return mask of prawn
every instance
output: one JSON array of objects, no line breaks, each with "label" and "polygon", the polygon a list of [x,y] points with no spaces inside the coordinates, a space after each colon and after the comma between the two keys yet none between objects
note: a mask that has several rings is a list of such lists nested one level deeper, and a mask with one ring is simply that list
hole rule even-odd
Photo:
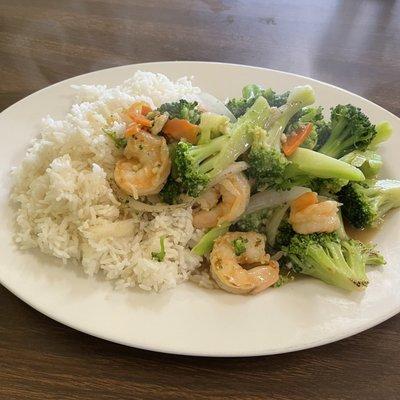
[{"label": "prawn", "polygon": [[250,195],[250,185],[247,179],[241,172],[237,174],[230,174],[214,187],[209,189],[197,198],[196,201],[199,207],[193,211],[193,225],[197,228],[212,228],[224,222],[229,222],[233,221],[241,215],[245,210],[249,201]]},{"label": "prawn", "polygon": [[123,191],[137,199],[138,196],[155,194],[159,193],[166,181],[171,169],[171,164],[168,147],[165,138],[158,136],[154,136],[142,130],[129,139],[124,151],[124,157],[119,160],[116,164],[114,172],[114,178],[116,183]]},{"label": "prawn", "polygon": [[[210,270],[212,276],[220,288],[231,293],[238,294],[255,294],[260,292],[277,282],[279,275],[279,265],[277,261],[271,260],[269,255],[265,253],[265,236],[254,232],[228,232],[215,241],[210,257]],[[236,253],[235,242],[240,239],[245,245],[240,254]],[[249,269],[244,269],[241,264],[254,265]]]},{"label": "prawn", "polygon": [[338,213],[338,202],[331,200],[327,200],[322,202],[309,205],[302,209],[298,210],[292,206],[289,219],[294,231],[300,234],[308,234],[322,232],[330,233],[333,232],[339,228],[341,223]]}]

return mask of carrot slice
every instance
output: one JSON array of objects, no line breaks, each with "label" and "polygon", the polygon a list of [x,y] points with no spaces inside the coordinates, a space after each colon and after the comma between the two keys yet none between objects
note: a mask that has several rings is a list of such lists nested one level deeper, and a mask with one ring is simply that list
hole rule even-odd
[{"label": "carrot slice", "polygon": [[128,117],[133,121],[143,126],[147,127],[151,127],[152,125],[152,121],[145,117],[151,110],[151,108],[147,103],[139,101],[140,102],[134,102],[129,108],[127,112]]},{"label": "carrot slice", "polygon": [[318,202],[318,197],[317,193],[313,192],[308,192],[301,195],[297,198],[291,203],[291,213],[296,213],[306,208],[311,205],[319,203]]},{"label": "carrot slice", "polygon": [[133,136],[137,134],[141,129],[140,125],[134,122],[130,123],[132,124],[129,124],[125,131],[125,138],[128,138]]},{"label": "carrot slice", "polygon": [[288,156],[292,155],[297,149],[307,138],[311,133],[312,131],[312,127],[313,127],[312,123],[309,123],[303,126],[302,126],[293,132],[287,137],[287,141],[282,145],[282,149],[285,155]]},{"label": "carrot slice", "polygon": [[184,119],[179,119],[175,118],[167,121],[163,128],[164,133],[171,138],[178,140],[182,138],[195,145],[197,138],[199,132],[199,128],[197,125],[193,124],[188,121]]},{"label": "carrot slice", "polygon": [[152,111],[152,109],[147,103],[143,102],[141,112],[141,114],[145,116],[150,112]]}]

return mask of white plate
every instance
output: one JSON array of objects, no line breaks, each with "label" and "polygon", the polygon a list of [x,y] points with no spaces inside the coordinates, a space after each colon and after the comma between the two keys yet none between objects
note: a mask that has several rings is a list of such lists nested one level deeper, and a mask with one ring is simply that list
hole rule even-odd
[{"label": "white plate", "polygon": [[[400,131],[400,120],[392,114],[367,100],[339,88],[301,76],[266,69],[227,64],[192,62],[172,62],[125,66],[99,71],[69,79],[28,96],[0,114],[0,129],[2,140],[0,151],[1,178],[0,203],[2,222],[0,229],[0,282],[24,301],[44,314],[64,324],[86,333],[112,341],[141,348],[171,353],[207,356],[245,356],[281,353],[313,347],[344,338],[369,328],[400,312],[399,226],[400,213],[393,212],[374,238],[389,264],[384,268],[371,270],[368,274],[371,282],[365,293],[349,294],[312,279],[302,279],[278,289],[268,290],[256,296],[234,296],[221,291],[204,290],[188,283],[166,292],[155,294],[131,290],[120,292],[113,290],[111,282],[88,278],[72,265],[64,266],[55,259],[35,252],[19,252],[12,241],[13,227],[12,212],[8,203],[10,183],[9,169],[22,159],[30,139],[37,135],[40,119],[47,114],[62,118],[71,103],[73,93],[70,84],[101,84],[116,85],[132,75],[138,69],[164,73],[170,77],[193,76],[195,84],[223,99],[229,96],[239,95],[243,85],[250,83],[258,83],[281,91],[300,84],[311,84],[316,91],[317,103],[325,107],[349,102],[362,108],[374,123],[385,118],[392,124],[396,133]],[[382,176],[400,179],[398,153],[400,137],[395,135],[382,149],[385,165]]]}]

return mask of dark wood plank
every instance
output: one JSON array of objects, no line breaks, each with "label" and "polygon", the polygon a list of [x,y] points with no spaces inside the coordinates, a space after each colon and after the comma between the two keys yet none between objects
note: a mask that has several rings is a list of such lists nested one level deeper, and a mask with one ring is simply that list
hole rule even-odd
[{"label": "dark wood plank", "polygon": [[[96,0],[77,1],[29,0],[0,1],[0,110],[5,108],[32,92],[63,79],[98,69],[129,63],[166,60],[205,60],[240,63],[274,68],[306,75],[344,87],[366,97],[400,116],[400,45],[400,3],[392,0],[281,1],[245,0],[162,1]],[[236,399],[273,399],[278,400],[329,399],[398,399],[400,390],[400,339],[400,316],[395,317],[377,327],[349,339],[319,348],[285,355],[247,359],[217,359],[171,356],[123,347],[81,334],[46,318],[23,303],[5,289],[0,287],[0,399]]]}]

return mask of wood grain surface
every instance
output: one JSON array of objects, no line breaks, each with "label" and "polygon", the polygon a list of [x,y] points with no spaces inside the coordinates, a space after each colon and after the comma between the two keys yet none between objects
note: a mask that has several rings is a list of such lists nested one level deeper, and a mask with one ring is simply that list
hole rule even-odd
[{"label": "wood grain surface", "polygon": [[[51,0],[0,0],[0,111],[38,89],[73,76],[107,67],[140,62],[170,60],[204,60],[239,63],[274,68],[306,75],[340,86],[368,98],[399,116],[400,112],[400,2],[389,0],[331,0],[276,1],[248,0],[157,1],[109,0],[63,1]],[[63,326],[43,316],[0,287],[0,399],[221,399],[329,400],[334,399],[377,399],[394,400],[400,398],[400,315],[355,337],[315,349],[280,356],[236,359],[216,359],[173,356],[132,349],[91,337]]]}]

